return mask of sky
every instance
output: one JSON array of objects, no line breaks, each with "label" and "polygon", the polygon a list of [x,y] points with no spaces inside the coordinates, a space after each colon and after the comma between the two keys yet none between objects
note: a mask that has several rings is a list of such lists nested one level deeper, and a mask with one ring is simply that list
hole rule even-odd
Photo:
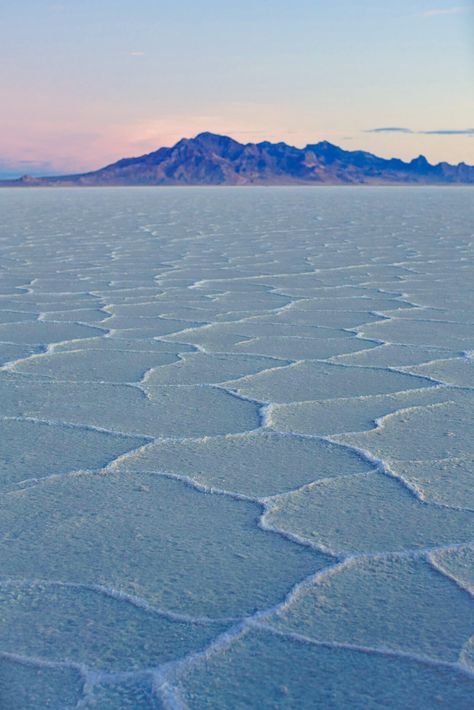
[{"label": "sky", "polygon": [[422,153],[432,162],[445,161],[474,163],[474,0],[130,0],[0,0],[0,176],[55,174],[94,169],[122,157],[139,155],[204,131],[227,134],[243,142],[284,141],[298,147],[326,139],[348,150],[365,149],[385,157],[411,159]]}]

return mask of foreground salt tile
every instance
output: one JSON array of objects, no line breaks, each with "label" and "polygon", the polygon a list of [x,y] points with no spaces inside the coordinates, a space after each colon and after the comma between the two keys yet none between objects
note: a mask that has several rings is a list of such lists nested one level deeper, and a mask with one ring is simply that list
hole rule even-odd
[{"label": "foreground salt tile", "polygon": [[474,621],[472,617],[472,601],[467,593],[449,578],[437,571],[425,559],[389,555],[377,558],[353,559],[315,577],[314,582],[302,588],[290,603],[281,608],[269,621],[279,630],[303,635],[315,641],[389,650],[447,662],[457,662],[463,647],[474,631]]},{"label": "foreground salt tile", "polygon": [[351,311],[361,314],[384,311],[388,309],[412,309],[411,304],[384,294],[363,289],[359,290],[355,286],[350,289],[338,288],[317,291],[309,289],[306,293],[301,288],[301,300],[295,303],[293,307],[295,313],[321,311],[324,318],[325,313],[337,311],[345,312],[346,318]]},{"label": "foreground salt tile", "polygon": [[37,314],[41,313],[43,319],[51,312],[58,312],[60,307],[62,314],[68,311],[75,311],[79,309],[87,309],[100,308],[105,305],[101,299],[91,294],[83,293],[73,295],[61,294],[59,301],[57,294],[39,294],[32,291],[20,296],[0,297],[0,307],[10,308],[14,310],[19,309]]},{"label": "foreground salt tile", "polygon": [[2,272],[0,280],[0,294],[10,296],[10,295],[14,296],[17,295],[23,291],[26,292],[26,287],[29,283],[29,279],[21,276],[16,276],[12,274],[8,274],[4,272]]},{"label": "foreground salt tile", "polygon": [[[383,304],[388,297],[391,302],[392,298],[401,296],[401,292],[392,293],[388,296],[382,293],[377,289],[366,286],[361,286],[345,284],[342,279],[340,285],[330,286],[316,286],[306,285],[300,281],[300,276],[293,279],[293,285],[288,283],[277,290],[282,292],[295,298],[310,299],[317,299],[318,302],[330,304],[331,309],[351,310],[354,305],[354,310],[361,310],[356,304],[362,299],[364,303],[368,299],[375,299],[379,303],[381,298]],[[344,307],[346,303],[348,307]]]},{"label": "foreground salt tile", "polygon": [[316,483],[284,497],[277,501],[265,518],[267,523],[273,527],[306,539],[335,555],[363,553],[379,553],[385,551],[418,550],[445,545],[471,542],[474,525],[474,511],[441,508],[435,505],[428,505],[417,498],[401,481],[379,472],[364,474],[349,476]]},{"label": "foreground salt tile", "polygon": [[[464,278],[469,274],[454,275],[458,282],[452,285],[449,281],[449,277],[448,270],[445,263],[442,266],[442,288],[429,288],[424,280],[420,283],[420,289],[407,294],[408,299],[414,299],[428,306],[436,308],[438,313],[451,313],[462,309],[471,308],[474,304],[474,293],[471,283],[468,278]],[[463,279],[462,290],[459,286],[459,278]],[[409,290],[412,291],[413,287],[411,284]]]},{"label": "foreground salt tile", "polygon": [[106,351],[113,350],[121,351],[150,352],[159,352],[177,354],[181,352],[186,352],[194,350],[193,346],[182,343],[174,343],[152,338],[148,339],[130,339],[122,338],[116,333],[106,337],[90,338],[81,339],[80,341],[74,341],[59,343],[54,346],[54,352],[67,352],[73,350],[102,350]]},{"label": "foreground salt tile", "polygon": [[431,562],[444,573],[448,575],[461,586],[472,593],[474,593],[474,544],[458,547],[454,547],[432,552],[430,555]]},{"label": "foreground salt tile", "polygon": [[262,356],[241,354],[215,354],[192,353],[183,354],[178,362],[154,369],[146,379],[146,388],[151,392],[154,387],[161,385],[186,385],[219,383],[246,375],[285,366],[288,362]]},{"label": "foreground salt tile", "polygon": [[270,356],[295,360],[306,359],[324,359],[346,353],[373,348],[377,346],[376,342],[364,340],[360,338],[334,338],[320,339],[296,336],[263,336],[236,343],[232,349],[237,352],[257,353]]},{"label": "foreground salt tile", "polygon": [[237,332],[221,332],[221,328],[229,324],[212,324],[214,325],[188,329],[174,335],[173,334],[166,336],[166,341],[180,347],[184,346],[194,350],[199,350],[206,353],[221,352],[225,352],[229,353],[236,352],[236,345],[250,339],[250,337]]},{"label": "foreground salt tile", "polygon": [[394,393],[377,395],[363,395],[356,397],[340,397],[332,399],[284,404],[271,405],[268,412],[268,418],[273,428],[282,431],[319,436],[331,435],[375,429],[377,419],[394,412],[411,407],[440,403],[452,399],[452,392],[449,388],[433,386],[428,388],[408,390]]},{"label": "foreground salt tile", "polygon": [[167,706],[161,701],[156,689],[152,673],[143,673],[133,677],[117,678],[104,678],[100,677],[94,685],[90,687],[87,696],[83,698],[81,706],[85,710],[122,710],[126,709],[141,710],[165,710]]},{"label": "foreground salt tile", "polygon": [[183,672],[178,689],[187,706],[193,710],[219,707],[246,708],[256,706],[267,709],[281,707],[311,709],[317,707],[339,710],[378,710],[381,706],[401,710],[433,707],[433,701],[440,707],[454,707],[465,710],[471,706],[474,683],[472,677],[455,667],[432,664],[387,653],[372,653],[365,650],[317,645],[263,631],[251,631],[226,646],[198,659]]},{"label": "foreground salt tile", "polygon": [[116,435],[91,429],[28,420],[8,419],[0,419],[0,489],[9,488],[20,482],[30,482],[50,476],[68,473],[80,469],[98,469],[104,467],[117,457],[146,443],[146,439]]},{"label": "foreground salt tile", "polygon": [[456,457],[436,459],[425,459],[410,461],[395,459],[385,460],[394,475],[398,476],[414,488],[422,499],[429,503],[448,506],[456,508],[465,508],[474,511],[474,490],[473,486],[474,470],[474,458],[471,454],[460,457]]},{"label": "foreground salt tile", "polygon": [[60,352],[36,356],[23,361],[15,366],[14,371],[40,378],[45,377],[57,380],[72,381],[138,382],[142,379],[146,372],[152,368],[167,365],[178,360],[176,355],[169,353],[137,352],[113,350],[99,351],[85,349],[76,351]]},{"label": "foreground salt tile", "polygon": [[441,308],[430,308],[428,305],[421,308],[415,308],[408,310],[401,310],[387,311],[386,316],[393,318],[421,321],[429,321],[435,323],[444,328],[450,324],[455,323],[464,324],[469,323],[473,324],[474,320],[469,307],[469,299],[466,299],[466,303],[461,304],[457,307],[452,305],[444,304],[449,307]]},{"label": "foreground salt tile", "polygon": [[38,321],[26,322],[0,325],[0,340],[21,344],[48,344],[62,341],[96,336],[105,333],[105,331],[94,327],[77,323],[61,323]]},{"label": "foreground salt tile", "polygon": [[259,407],[251,402],[240,399],[223,390],[210,387],[155,387],[148,397],[138,386],[103,383],[38,382],[28,377],[3,373],[0,377],[0,392],[4,416],[36,418],[53,422],[74,424],[86,427],[96,427],[121,433],[143,436],[163,436],[180,437],[223,434],[256,429],[260,423]]},{"label": "foreground salt tile", "polygon": [[109,671],[134,671],[168,662],[208,645],[214,637],[225,630],[226,624],[201,620],[172,618],[154,610],[145,608],[132,598],[99,586],[95,589],[79,584],[63,584],[50,581],[12,580],[0,582],[0,596],[2,611],[2,652],[38,658],[47,663],[60,663],[66,659],[71,663],[96,670]]},{"label": "foreground salt tile", "polygon": [[454,392],[451,397],[456,400],[422,406],[414,406],[388,415],[380,420],[379,426],[371,431],[352,434],[342,434],[334,438],[340,441],[369,451],[373,455],[387,460],[392,459],[410,460],[441,459],[474,454],[474,440],[470,435],[474,422],[474,412],[472,406],[474,399],[474,393],[462,393],[459,397]]},{"label": "foreground salt tile", "polygon": [[278,309],[288,305],[292,302],[291,297],[273,292],[267,288],[261,288],[257,291],[253,290],[246,292],[240,290],[238,300],[235,298],[235,294],[231,291],[220,294],[213,299],[214,303],[219,305],[222,311],[224,309],[234,310],[237,303],[239,310],[261,310],[265,311]]},{"label": "foreground salt tile", "polygon": [[245,318],[236,322],[230,323],[215,323],[185,330],[179,333],[173,334],[165,339],[170,340],[176,340],[201,345],[207,350],[208,343],[212,344],[212,349],[218,349],[218,344],[222,342],[221,351],[225,350],[224,344],[230,342],[240,342],[252,337],[271,336],[277,337],[293,336],[327,340],[329,338],[354,338],[354,333],[335,328],[310,326],[301,326],[255,318]]},{"label": "foreground salt tile", "polygon": [[266,497],[294,489],[313,481],[367,471],[370,465],[349,449],[323,441],[279,434],[266,431],[245,434],[191,439],[184,441],[161,440],[123,458],[114,466],[114,470],[164,472],[186,477],[206,488],[223,490],[251,497]]},{"label": "foreground salt tile", "polygon": [[84,679],[78,670],[67,666],[51,667],[35,663],[35,659],[11,658],[7,657],[0,657],[0,695],[3,707],[7,710],[15,708],[22,708],[22,710],[36,710],[40,708],[75,708],[83,697]]},{"label": "foreground salt tile", "polygon": [[7,363],[15,361],[19,359],[25,358],[37,352],[41,351],[40,347],[35,347],[30,345],[7,343],[0,343],[0,367]]},{"label": "foreground salt tile", "polygon": [[101,327],[117,332],[118,334],[123,333],[125,337],[132,335],[134,337],[151,338],[178,332],[193,326],[200,325],[200,323],[186,320],[167,318],[153,317],[140,318],[133,316],[112,316],[101,321]]},{"label": "foreground salt tile", "polygon": [[382,394],[431,386],[430,381],[421,377],[375,368],[370,370],[316,362],[303,362],[269,372],[246,377],[236,381],[226,383],[227,386],[246,396],[262,401],[280,403],[362,395]]},{"label": "foreground salt tile", "polygon": [[[339,355],[331,360],[336,363],[365,366],[395,367],[415,365],[448,356],[455,356],[456,354],[449,351],[433,348],[427,348],[416,346],[398,345],[384,344],[372,349],[361,350],[360,352]],[[438,378],[430,374],[429,369],[422,369],[410,367],[405,370],[425,376]]]},{"label": "foreground salt tile", "polygon": [[206,495],[177,481],[150,474],[114,474],[107,475],[89,474],[66,479],[50,479],[41,485],[10,494],[0,501],[0,534],[8,539],[2,557],[2,576],[101,586],[113,591],[139,597],[153,607],[190,616],[215,618],[240,617],[274,605],[286,595],[295,583],[329,563],[327,557],[275,534],[258,528],[261,506],[219,495]]},{"label": "foreground salt tile", "polygon": [[290,323],[294,325],[316,326],[321,327],[342,328],[346,329],[351,328],[374,321],[380,321],[382,316],[371,313],[370,310],[364,311],[321,310],[317,308],[311,308],[303,302],[302,306],[297,304],[274,317],[275,322]]},{"label": "foreground salt tile", "polygon": [[431,377],[446,384],[464,387],[474,387],[474,360],[471,358],[465,357],[461,358],[439,359],[429,363],[415,367],[405,368],[405,371],[409,371],[415,374]]},{"label": "foreground salt tile", "polygon": [[360,326],[357,331],[365,338],[374,338],[393,343],[399,343],[438,347],[444,348],[465,350],[474,348],[474,337],[472,324],[467,323],[444,323],[442,329],[437,321],[410,320],[398,318]]},{"label": "foreground salt tile", "polygon": [[0,325],[11,324],[17,324],[21,322],[36,321],[39,314],[35,313],[31,313],[13,310],[8,310],[0,309]]},{"label": "foreground salt tile", "polygon": [[100,307],[96,308],[84,308],[50,311],[42,314],[41,320],[44,322],[48,322],[52,321],[57,322],[76,322],[88,325],[101,325],[102,321],[110,315]]}]

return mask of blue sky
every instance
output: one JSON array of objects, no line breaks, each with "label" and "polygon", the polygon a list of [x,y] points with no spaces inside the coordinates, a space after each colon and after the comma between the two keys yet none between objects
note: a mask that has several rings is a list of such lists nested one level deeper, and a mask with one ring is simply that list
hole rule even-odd
[{"label": "blue sky", "polygon": [[240,140],[284,140],[298,146],[326,138],[348,149],[365,148],[381,155],[411,158],[423,152],[431,161],[474,162],[474,45],[474,3],[419,0],[292,0],[242,0],[228,3],[211,0],[21,0],[0,4],[1,94],[3,110],[0,119],[0,174],[43,173],[93,168],[126,155],[137,155],[205,130],[229,134]]}]

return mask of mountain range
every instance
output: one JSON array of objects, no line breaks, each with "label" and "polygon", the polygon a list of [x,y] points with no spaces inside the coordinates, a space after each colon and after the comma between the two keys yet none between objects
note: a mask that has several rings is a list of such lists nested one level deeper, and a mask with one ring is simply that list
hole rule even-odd
[{"label": "mountain range", "polygon": [[384,159],[365,151],[347,151],[326,141],[310,144],[301,149],[279,142],[241,143],[229,137],[206,132],[191,139],[182,139],[172,147],[164,147],[143,156],[123,159],[97,170],[81,174],[43,177],[24,176],[18,179],[0,181],[0,186],[34,187],[39,186],[187,185],[253,185],[386,184],[474,184],[474,167],[461,163],[454,165],[442,162],[432,166],[422,154],[408,163],[396,158]]}]

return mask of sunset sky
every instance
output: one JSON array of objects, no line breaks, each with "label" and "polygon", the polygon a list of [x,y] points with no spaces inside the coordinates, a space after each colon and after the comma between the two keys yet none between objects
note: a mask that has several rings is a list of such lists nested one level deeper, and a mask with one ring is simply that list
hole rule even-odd
[{"label": "sunset sky", "polygon": [[474,163],[474,3],[469,0],[292,0],[97,0],[10,0],[0,3],[1,91],[0,144],[0,175],[47,174],[92,169],[125,156],[142,154],[205,130],[231,135],[240,141],[281,140],[299,146],[325,139],[349,149],[366,149],[385,157],[398,156],[409,160],[423,152],[431,162],[441,161]]}]

